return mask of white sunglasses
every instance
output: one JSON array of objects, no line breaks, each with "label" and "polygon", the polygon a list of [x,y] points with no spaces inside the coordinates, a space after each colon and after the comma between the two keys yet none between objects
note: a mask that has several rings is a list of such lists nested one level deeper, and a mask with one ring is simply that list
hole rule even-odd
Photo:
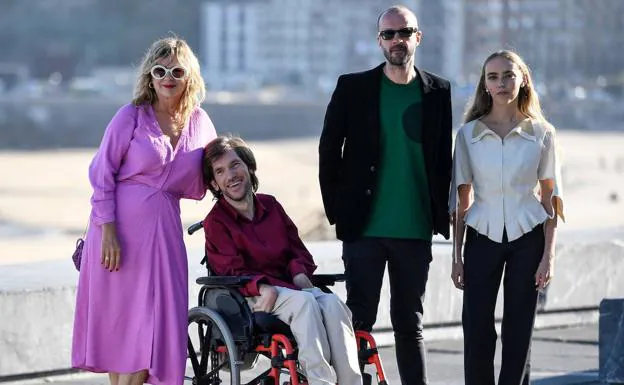
[{"label": "white sunglasses", "polygon": [[160,80],[164,78],[168,75],[177,80],[182,80],[186,77],[187,73],[186,68],[179,66],[175,66],[169,69],[161,65],[155,65],[151,68],[150,73],[154,79]]}]

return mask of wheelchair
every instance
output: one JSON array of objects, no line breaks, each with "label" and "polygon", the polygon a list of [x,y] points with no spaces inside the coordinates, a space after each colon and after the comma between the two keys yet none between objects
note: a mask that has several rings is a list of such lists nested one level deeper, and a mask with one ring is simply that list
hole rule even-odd
[{"label": "wheelchair", "polygon": [[[198,297],[198,306],[189,310],[188,319],[188,351],[187,362],[192,370],[188,369],[185,379],[194,385],[218,385],[229,379],[230,385],[303,385],[308,383],[297,359],[297,346],[289,326],[273,315],[262,312],[253,312],[238,289],[250,281],[252,277],[238,276],[216,276],[210,271],[207,254],[201,262],[206,264],[208,275],[195,281],[201,286]],[[378,385],[387,385],[376,343],[371,334],[365,331],[356,330],[356,337],[360,367],[363,374],[363,385],[372,385],[372,375],[364,371],[365,365],[373,365]],[[330,293],[329,287],[345,280],[344,274],[319,274],[311,278],[314,285],[324,291]],[[270,367],[248,382],[241,384],[241,372],[254,368],[260,356],[266,357],[270,363]],[[188,228],[189,236],[203,227],[202,222],[198,222]],[[287,380],[279,383],[282,376]]]}]

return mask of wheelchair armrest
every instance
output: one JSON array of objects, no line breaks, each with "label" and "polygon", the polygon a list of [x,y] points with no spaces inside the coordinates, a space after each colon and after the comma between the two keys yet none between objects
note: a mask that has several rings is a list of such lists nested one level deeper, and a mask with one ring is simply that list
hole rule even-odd
[{"label": "wheelchair armrest", "polygon": [[316,274],[311,277],[311,282],[316,286],[333,286],[337,282],[344,282],[346,279],[345,274]]},{"label": "wheelchair armrest", "polygon": [[252,277],[246,276],[207,276],[205,277],[201,277],[196,280],[196,283],[202,285],[216,287],[242,287],[247,283],[252,280]]},{"label": "wheelchair armrest", "polygon": [[195,223],[189,227],[187,231],[189,235],[193,235],[198,230],[203,228],[203,221],[201,221],[196,223]]}]

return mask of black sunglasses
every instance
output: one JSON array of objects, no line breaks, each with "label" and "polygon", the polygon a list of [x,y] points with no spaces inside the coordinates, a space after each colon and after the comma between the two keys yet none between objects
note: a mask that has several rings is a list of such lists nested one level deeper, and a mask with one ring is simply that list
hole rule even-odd
[{"label": "black sunglasses", "polygon": [[398,33],[401,38],[409,38],[418,31],[418,28],[414,27],[407,27],[397,30],[392,29],[388,29],[380,31],[378,35],[384,40],[390,40],[394,38],[397,33]]}]

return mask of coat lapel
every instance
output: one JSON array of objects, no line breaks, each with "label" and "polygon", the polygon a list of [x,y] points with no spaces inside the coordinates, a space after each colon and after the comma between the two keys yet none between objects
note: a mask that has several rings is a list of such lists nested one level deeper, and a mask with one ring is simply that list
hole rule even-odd
[{"label": "coat lapel", "polygon": [[[430,76],[426,73],[415,68],[421,81],[422,101],[423,105],[422,112],[422,130],[423,140],[422,145],[427,178],[430,188],[433,186],[434,174],[433,176],[437,149],[439,121],[436,116],[439,114],[439,107],[436,103],[435,97],[433,93],[433,82]],[[432,196],[433,199],[433,191]]]},{"label": "coat lapel", "polygon": [[438,112],[439,106],[436,105],[432,93],[433,89],[431,77],[426,73],[416,68],[416,71],[421,81],[421,86],[423,105],[422,113],[423,141],[424,148],[431,147],[435,148],[435,144],[437,139],[437,133],[435,129],[439,126],[433,123]]},{"label": "coat lapel", "polygon": [[381,122],[380,111],[380,106],[381,84],[383,73],[383,68],[385,64],[381,64],[372,70],[371,73],[369,89],[371,91],[362,90],[362,95],[370,95],[370,99],[368,103],[370,114],[370,120],[372,129],[371,131],[372,139],[371,143],[380,143]]}]

